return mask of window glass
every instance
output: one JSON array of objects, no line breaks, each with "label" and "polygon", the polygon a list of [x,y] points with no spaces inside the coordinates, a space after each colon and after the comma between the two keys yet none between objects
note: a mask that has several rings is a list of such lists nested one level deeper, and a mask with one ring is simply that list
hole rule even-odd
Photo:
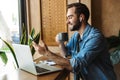
[{"label": "window glass", "polygon": [[[19,25],[20,25],[19,22],[20,22],[19,19],[20,18],[19,15],[20,11],[19,10],[19,3],[18,1],[20,0],[0,0],[0,37],[10,43],[19,43],[20,39],[19,41],[20,34],[19,36],[19,28],[20,30]],[[8,48],[0,39],[0,50],[3,50],[8,51],[7,53],[7,54],[6,54],[9,59],[6,67],[9,67],[5,69],[7,69],[8,69],[8,70],[5,71],[8,71],[10,69],[9,68],[12,68],[10,66],[14,67],[15,66],[10,64],[14,64],[11,62],[13,61],[12,56],[11,54],[8,54],[9,52],[10,53]],[[5,67],[1,65],[4,65],[1,59],[0,57],[0,60],[0,71],[2,72],[2,70],[5,70],[1,68],[1,67]]]},{"label": "window glass", "polygon": [[[18,0],[0,0],[0,37],[1,37],[6,40],[14,43],[19,43],[19,21],[18,6]],[[2,45],[2,43],[0,42],[1,47]]]}]

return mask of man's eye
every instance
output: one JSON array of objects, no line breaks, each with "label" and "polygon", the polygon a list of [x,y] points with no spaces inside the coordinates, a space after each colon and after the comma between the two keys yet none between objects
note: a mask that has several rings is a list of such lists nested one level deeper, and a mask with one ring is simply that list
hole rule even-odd
[{"label": "man's eye", "polygon": [[68,16],[68,19],[72,19],[73,18],[72,14],[71,16]]},{"label": "man's eye", "polygon": [[70,16],[69,19],[72,19],[72,16]]}]

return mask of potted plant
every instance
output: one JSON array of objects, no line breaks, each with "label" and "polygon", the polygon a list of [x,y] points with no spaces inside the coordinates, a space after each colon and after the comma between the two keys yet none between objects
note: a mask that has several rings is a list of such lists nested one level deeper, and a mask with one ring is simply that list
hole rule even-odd
[{"label": "potted plant", "polygon": [[[31,49],[32,55],[34,55],[35,51],[34,47],[32,46],[32,42],[34,40],[34,42],[36,42],[38,44],[39,43],[39,39],[40,39],[40,32],[35,35],[35,29],[33,28],[30,34],[30,35],[29,35],[31,38],[27,37],[26,31],[25,28],[23,27],[23,30],[22,30],[22,36],[21,36],[20,44],[29,45]],[[31,39],[31,38],[33,38]]]},{"label": "potted plant", "polygon": [[108,44],[110,53],[110,58],[114,66],[114,64],[116,64],[120,62],[120,29],[119,32],[118,36],[114,36],[114,35],[111,36],[106,38],[108,42],[109,46]]}]

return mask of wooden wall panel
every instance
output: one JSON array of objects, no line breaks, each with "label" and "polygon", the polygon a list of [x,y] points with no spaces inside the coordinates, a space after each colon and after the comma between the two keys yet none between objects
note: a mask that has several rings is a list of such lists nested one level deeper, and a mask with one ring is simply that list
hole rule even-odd
[{"label": "wooden wall panel", "polygon": [[56,45],[55,38],[56,34],[60,32],[67,32],[66,21],[66,0],[41,0],[41,15],[42,19],[41,17],[42,23],[42,38],[47,45],[51,45],[52,46]]},{"label": "wooden wall panel", "polygon": [[41,21],[40,17],[41,19],[40,14],[40,0],[26,0],[26,4],[27,10],[26,8],[27,12],[27,22],[28,28],[28,32],[30,32],[32,28],[34,28],[36,32],[36,33],[41,32]]},{"label": "wooden wall panel", "polygon": [[70,4],[76,2],[80,2],[80,0],[67,0],[67,4]]},{"label": "wooden wall panel", "polygon": [[120,23],[119,25],[120,21],[120,17],[119,12],[120,14],[120,8],[119,4],[120,0],[92,0],[92,16],[93,14],[92,19],[92,23],[94,26],[99,28],[103,33],[106,37],[113,35],[118,35],[118,33],[120,29]]}]

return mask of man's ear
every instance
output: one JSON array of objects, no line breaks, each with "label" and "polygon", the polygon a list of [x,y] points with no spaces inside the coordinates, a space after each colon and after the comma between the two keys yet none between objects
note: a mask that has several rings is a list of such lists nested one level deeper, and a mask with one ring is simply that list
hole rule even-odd
[{"label": "man's ear", "polygon": [[80,14],[79,20],[80,20],[81,23],[83,21],[85,16],[83,15],[85,14]]},{"label": "man's ear", "polygon": [[80,22],[82,22],[82,17],[79,18]]}]

